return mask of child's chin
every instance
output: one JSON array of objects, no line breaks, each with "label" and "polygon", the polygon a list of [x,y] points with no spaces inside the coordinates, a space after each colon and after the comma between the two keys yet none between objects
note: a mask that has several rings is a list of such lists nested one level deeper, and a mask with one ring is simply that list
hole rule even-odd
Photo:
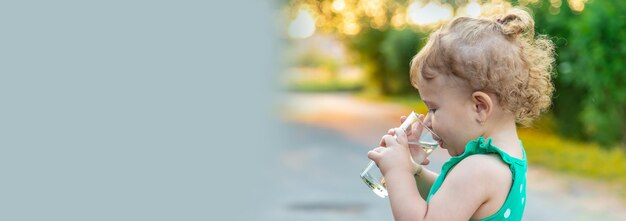
[{"label": "child's chin", "polygon": [[448,152],[450,156],[453,156],[451,157],[462,155],[460,153],[456,153],[455,151],[448,149]]}]

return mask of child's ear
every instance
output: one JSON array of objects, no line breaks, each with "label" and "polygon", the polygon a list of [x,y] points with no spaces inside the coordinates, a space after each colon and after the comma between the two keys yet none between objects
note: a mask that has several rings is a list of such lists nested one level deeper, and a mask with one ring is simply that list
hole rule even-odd
[{"label": "child's ear", "polygon": [[483,92],[479,91],[475,91],[477,92],[472,93],[472,99],[474,103],[474,109],[477,115],[477,122],[481,124],[481,125],[485,122],[487,118],[491,113],[493,109],[493,103],[491,97],[487,94]]}]

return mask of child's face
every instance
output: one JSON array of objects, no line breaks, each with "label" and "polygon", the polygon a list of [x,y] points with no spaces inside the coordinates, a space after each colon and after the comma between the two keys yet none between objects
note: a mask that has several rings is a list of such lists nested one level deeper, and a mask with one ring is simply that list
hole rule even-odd
[{"label": "child's face", "polygon": [[450,77],[441,75],[427,81],[423,80],[418,85],[421,98],[429,108],[429,112],[425,121],[440,138],[439,142],[441,147],[448,150],[450,156],[456,156],[460,155],[464,152],[466,144],[471,140],[478,138],[482,134],[481,129],[476,121],[475,108],[474,102],[471,99],[471,91],[454,80]]}]

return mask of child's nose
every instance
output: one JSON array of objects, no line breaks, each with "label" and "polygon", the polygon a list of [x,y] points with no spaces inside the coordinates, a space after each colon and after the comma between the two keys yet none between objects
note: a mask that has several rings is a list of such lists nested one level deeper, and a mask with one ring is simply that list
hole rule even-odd
[{"label": "child's nose", "polygon": [[424,120],[424,124],[428,127],[430,128],[432,124],[432,115],[433,114],[429,113],[425,116]]}]

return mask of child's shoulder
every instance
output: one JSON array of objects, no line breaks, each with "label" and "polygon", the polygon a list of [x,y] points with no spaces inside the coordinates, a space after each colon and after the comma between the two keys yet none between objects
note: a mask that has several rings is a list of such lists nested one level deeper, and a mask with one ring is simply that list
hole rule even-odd
[{"label": "child's shoulder", "polygon": [[479,200],[482,206],[489,207],[489,214],[494,214],[506,199],[509,192],[513,176],[508,164],[504,163],[497,154],[475,154],[467,157],[462,160],[449,171],[445,178],[444,184],[450,189],[456,189],[456,192],[471,192],[477,200]]},{"label": "child's shoulder", "polygon": [[510,172],[508,164],[504,162],[500,156],[496,152],[491,154],[474,154],[466,157],[458,163],[456,167],[465,167],[472,170],[476,170],[484,172],[490,172],[488,171],[497,172],[501,170]]},{"label": "child's shoulder", "polygon": [[446,192],[458,197],[458,194],[464,194],[465,200],[475,201],[480,206],[479,210],[489,210],[485,214],[493,214],[498,210],[506,199],[512,183],[512,173],[509,169],[509,166],[500,159],[498,155],[494,154],[475,154],[466,157],[448,171],[441,186],[442,192]]},{"label": "child's shoulder", "polygon": [[512,173],[509,167],[509,165],[502,161],[499,155],[495,154],[474,154],[463,159],[449,172],[448,176],[460,176],[464,178],[471,178],[472,182],[487,183],[499,185],[501,183],[510,183],[512,177]]}]

